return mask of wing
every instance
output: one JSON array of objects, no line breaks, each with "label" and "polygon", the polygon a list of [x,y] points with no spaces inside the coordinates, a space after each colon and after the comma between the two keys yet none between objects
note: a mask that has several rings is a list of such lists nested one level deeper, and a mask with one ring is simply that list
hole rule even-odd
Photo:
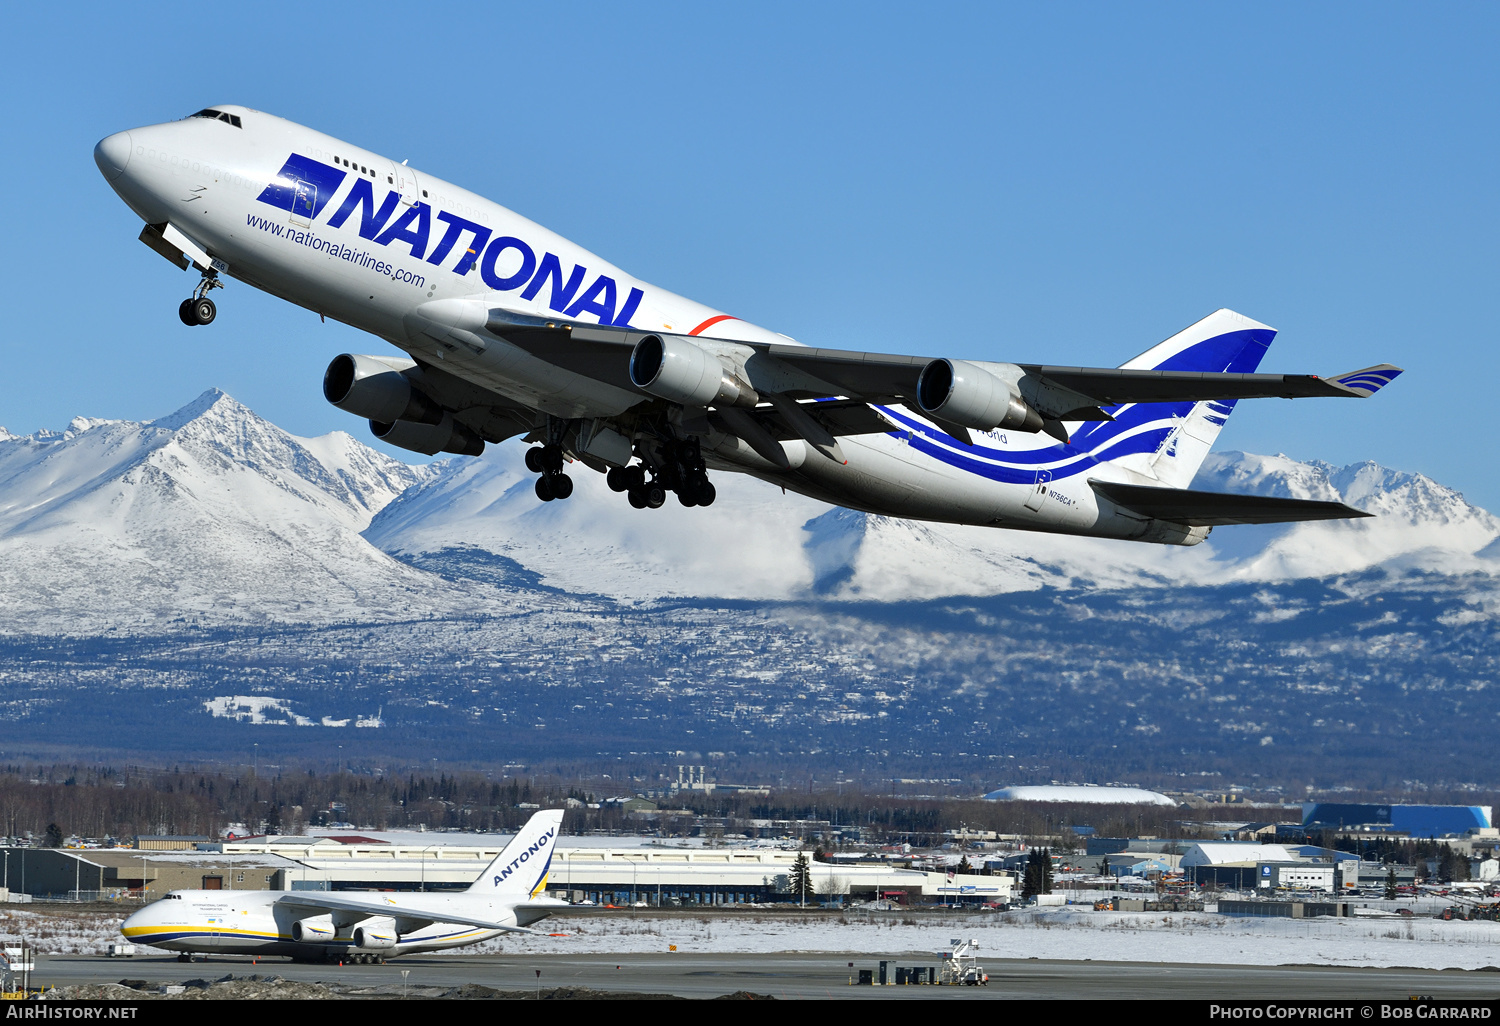
[{"label": "wing", "polygon": [[[1368,397],[1402,372],[1388,364],[1333,376],[1197,372],[1004,364],[981,364],[995,376],[1012,385],[1046,419],[1108,419],[1108,415],[1094,413],[1098,408],[1133,403],[1228,400],[1251,398]],[[850,351],[683,336],[684,341],[709,348],[743,366],[747,382],[761,393],[779,393],[798,398],[844,397],[874,404],[917,399],[919,378],[936,361],[929,357]],[[635,344],[654,332],[520,316],[498,308],[490,311],[487,330],[550,364],[646,395],[630,378],[630,355]]]},{"label": "wing", "polygon": [[1297,375],[1163,371],[1146,369],[1115,369],[1020,365],[1034,379],[1050,382],[1095,400],[1095,405],[1189,401],[1223,401],[1253,398],[1368,397],[1402,372],[1389,364],[1326,378],[1313,375]]},{"label": "wing", "polygon": [[1124,507],[1145,517],[1193,526],[1210,526],[1262,524],[1369,517],[1374,516],[1339,502],[1219,493],[1096,481],[1088,482],[1095,491]]},{"label": "wing", "polygon": [[536,930],[496,923],[483,919],[458,915],[448,911],[437,911],[401,905],[392,901],[376,902],[347,898],[325,892],[299,892],[290,893],[278,899],[276,905],[310,909],[320,913],[325,912],[337,915],[343,913],[361,917],[380,916],[400,919],[411,925],[401,932],[408,932],[434,922],[450,923],[512,933],[537,934]]}]

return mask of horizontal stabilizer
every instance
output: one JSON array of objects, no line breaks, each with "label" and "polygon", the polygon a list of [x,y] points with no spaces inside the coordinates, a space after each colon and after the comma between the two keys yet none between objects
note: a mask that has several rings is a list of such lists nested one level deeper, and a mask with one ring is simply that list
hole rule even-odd
[{"label": "horizontal stabilizer", "polygon": [[1145,517],[1192,526],[1210,526],[1264,524],[1368,517],[1374,516],[1339,502],[1209,492],[1098,481],[1088,482],[1097,493],[1128,509]]}]

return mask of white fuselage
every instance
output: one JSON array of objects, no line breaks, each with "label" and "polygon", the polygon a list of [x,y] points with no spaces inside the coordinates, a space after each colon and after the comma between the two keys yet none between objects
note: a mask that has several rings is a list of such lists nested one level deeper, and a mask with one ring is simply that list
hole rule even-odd
[{"label": "white fuselage", "polygon": [[[493,336],[458,345],[423,330],[436,321],[450,323],[472,300],[525,317],[555,318],[758,343],[789,343],[783,336],[638,280],[586,250],[477,194],[309,128],[241,107],[222,107],[242,124],[198,117],[117,133],[98,144],[95,158],[113,188],[147,224],[170,223],[210,256],[222,273],[315,312],[380,336],[412,357],[539,413],[558,418],[614,418],[644,401],[641,394],[553,365]],[[1040,435],[977,431],[969,448],[904,407],[880,408],[892,430],[840,438],[847,464],[821,457],[800,439],[781,442],[789,467],[779,470],[731,435],[703,439],[710,467],[749,473],[828,502],[874,513],[938,521],[1191,544],[1208,533],[1130,514],[1095,494],[1086,479],[1146,482],[1132,470]]]},{"label": "white fuselage", "polygon": [[[409,933],[396,934],[391,921],[353,914],[340,923],[334,914],[308,915],[308,909],[277,902],[299,892],[210,890],[175,891],[130,916],[120,928],[127,941],[180,952],[293,957],[304,961],[337,958],[354,951],[386,957],[456,947],[498,936],[501,931],[438,921]],[[517,926],[512,903],[464,894],[376,892],[339,892],[341,896],[359,898],[375,903],[398,897],[404,907],[428,909],[436,916],[448,911],[461,917],[487,920],[500,925]],[[356,945],[355,929],[364,928],[365,946]]]}]

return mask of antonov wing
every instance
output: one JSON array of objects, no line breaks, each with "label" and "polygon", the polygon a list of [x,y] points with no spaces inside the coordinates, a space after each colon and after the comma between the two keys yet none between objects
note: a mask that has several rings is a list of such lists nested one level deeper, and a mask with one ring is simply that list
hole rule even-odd
[{"label": "antonov wing", "polygon": [[436,911],[400,905],[390,898],[381,903],[344,898],[325,892],[294,892],[276,900],[278,905],[312,909],[332,913],[354,913],[366,916],[381,916],[403,920],[410,925],[400,932],[408,932],[434,922],[451,923],[505,932],[540,935],[538,931],[518,926],[505,925],[478,918],[464,916],[448,911]]}]

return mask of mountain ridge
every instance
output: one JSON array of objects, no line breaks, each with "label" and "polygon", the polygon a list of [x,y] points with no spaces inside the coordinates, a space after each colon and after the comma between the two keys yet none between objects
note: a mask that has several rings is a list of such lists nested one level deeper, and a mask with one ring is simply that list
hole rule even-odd
[{"label": "mountain ridge", "polygon": [[1193,487],[1352,502],[1380,513],[1376,520],[1219,529],[1203,546],[1183,548],[891,519],[833,507],[738,474],[715,474],[720,497],[712,509],[633,510],[594,473],[575,470],[576,494],[566,502],[538,503],[520,445],[493,447],[486,456],[412,466],[338,432],[310,439],[291,435],[215,388],[148,423],[77,417],[63,431],[0,435],[0,611],[6,629],[94,630],[172,622],[321,622],[476,614],[514,609],[544,592],[632,604],[689,598],[755,601],[904,601],[1056,589],[1160,588],[1326,577],[1384,567],[1395,573],[1491,574],[1500,569],[1500,520],[1424,475],[1391,470],[1368,461],[1344,467],[1235,452],[1211,453]]}]

